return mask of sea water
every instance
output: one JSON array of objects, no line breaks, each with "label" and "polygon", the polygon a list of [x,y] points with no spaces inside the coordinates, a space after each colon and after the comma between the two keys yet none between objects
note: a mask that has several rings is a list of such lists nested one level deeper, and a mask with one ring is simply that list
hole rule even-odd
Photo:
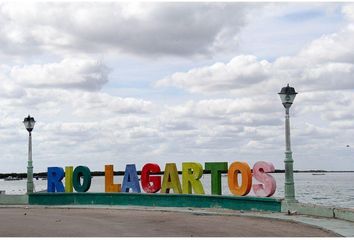
[{"label": "sea water", "polygon": [[[296,199],[300,202],[306,203],[310,203],[327,206],[331,206],[349,208],[354,208],[354,173],[326,173],[323,175],[314,175],[311,173],[294,173]],[[26,179],[14,181],[5,181],[1,178],[0,183],[0,190],[5,190],[5,194],[22,194],[26,192]],[[273,173],[272,176],[276,179],[277,188],[273,197],[278,198],[284,198],[284,173]],[[104,177],[93,177],[89,192],[104,192]],[[210,174],[204,174],[201,179],[206,194],[210,194],[211,185]],[[34,179],[35,191],[45,191],[47,187],[47,181]],[[228,187],[227,176],[223,174],[222,179],[222,195],[232,195]],[[114,183],[121,183],[124,176],[115,176]],[[254,196],[252,189],[248,196]]]}]

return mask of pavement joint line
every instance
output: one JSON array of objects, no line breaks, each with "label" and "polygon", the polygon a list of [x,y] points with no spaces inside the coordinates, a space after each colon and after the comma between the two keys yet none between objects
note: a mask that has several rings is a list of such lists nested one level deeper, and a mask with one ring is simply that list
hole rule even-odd
[{"label": "pavement joint line", "polygon": [[0,205],[0,208],[22,208],[26,210],[39,208],[56,209],[94,209],[92,208],[101,209],[128,210],[139,211],[150,211],[173,212],[189,213],[199,215],[229,216],[239,216],[281,220],[291,222],[295,222],[313,226],[323,230],[333,232],[340,236],[347,237],[354,237],[354,224],[349,221],[337,219],[321,217],[296,214],[298,215],[287,215],[286,213],[264,212],[259,211],[255,212],[239,210],[233,210],[218,208],[194,208],[186,207],[182,208],[174,207],[158,207],[150,206],[152,207],[138,206],[124,206],[102,205],[58,205],[54,206],[38,205]]}]

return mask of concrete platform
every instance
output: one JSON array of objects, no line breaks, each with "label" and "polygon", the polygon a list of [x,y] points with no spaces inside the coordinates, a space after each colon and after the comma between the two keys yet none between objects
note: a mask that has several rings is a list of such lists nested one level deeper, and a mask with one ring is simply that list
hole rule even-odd
[{"label": "concrete platform", "polygon": [[152,194],[130,193],[117,192],[115,193],[90,193],[86,192],[84,193],[38,193],[30,194],[28,203],[31,205],[46,205],[50,206],[65,205],[90,205],[94,206],[98,205],[117,206],[136,206],[159,207],[205,208],[222,208],[235,210],[266,211],[281,212],[281,199],[255,197],[243,196],[245,197],[235,196],[209,195],[185,194],[162,194],[156,193]]},{"label": "concrete platform", "polygon": [[[232,210],[218,209],[171,208],[116,206],[84,206],[79,206],[0,206],[0,213],[3,219],[7,219],[0,226],[0,237],[7,237],[13,236],[20,237],[136,237],[188,237],[192,236],[201,237],[336,237],[340,234],[324,229],[320,226],[315,226],[314,222],[321,222],[327,219],[317,218],[312,220],[304,216],[287,216],[283,213],[257,212],[245,212]],[[329,219],[333,226],[339,226],[347,221]],[[354,224],[350,223],[352,230]],[[306,225],[304,221],[310,221]]]}]

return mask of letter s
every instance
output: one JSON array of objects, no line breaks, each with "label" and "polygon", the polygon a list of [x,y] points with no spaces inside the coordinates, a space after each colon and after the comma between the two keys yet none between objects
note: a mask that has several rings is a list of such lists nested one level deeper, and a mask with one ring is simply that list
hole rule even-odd
[{"label": "letter s", "polygon": [[256,196],[263,197],[268,197],[272,196],[275,192],[276,188],[276,183],[275,179],[271,175],[267,173],[276,171],[273,164],[268,162],[261,161],[256,163],[255,164],[253,168],[253,174],[254,178],[260,182],[262,183],[258,184],[253,184],[253,190]]}]

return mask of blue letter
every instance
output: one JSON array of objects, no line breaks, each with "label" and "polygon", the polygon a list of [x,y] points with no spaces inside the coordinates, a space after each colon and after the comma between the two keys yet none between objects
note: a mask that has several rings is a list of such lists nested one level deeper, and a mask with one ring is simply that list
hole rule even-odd
[{"label": "blue letter", "polygon": [[47,178],[47,192],[56,192],[54,191],[60,192],[64,192],[64,186],[62,182],[62,180],[64,177],[64,172],[63,168],[59,167],[48,167]]},{"label": "blue letter", "polygon": [[136,168],[135,164],[128,164],[127,166],[126,164],[125,174],[123,179],[122,188],[122,192],[129,192],[129,189],[132,189],[132,192],[140,193],[141,192],[140,188],[139,181],[136,170]]}]

